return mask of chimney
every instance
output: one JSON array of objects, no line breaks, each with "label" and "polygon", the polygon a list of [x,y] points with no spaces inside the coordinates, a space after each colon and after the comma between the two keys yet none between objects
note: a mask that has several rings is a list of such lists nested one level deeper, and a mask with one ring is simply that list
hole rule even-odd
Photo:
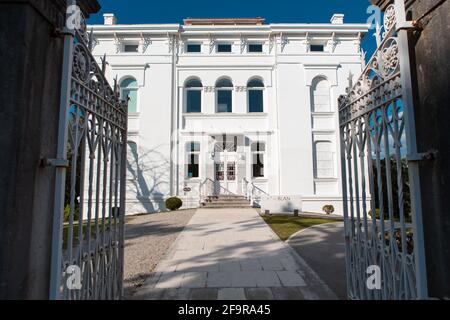
[{"label": "chimney", "polygon": [[344,22],[344,14],[334,14],[331,19],[330,22],[333,24],[343,24]]},{"label": "chimney", "polygon": [[115,25],[117,24],[117,20],[116,16],[112,13],[106,13],[102,16],[104,16],[104,25]]}]

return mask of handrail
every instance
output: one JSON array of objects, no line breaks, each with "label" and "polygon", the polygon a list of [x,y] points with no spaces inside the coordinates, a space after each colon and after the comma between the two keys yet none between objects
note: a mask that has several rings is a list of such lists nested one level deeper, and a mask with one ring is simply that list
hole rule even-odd
[{"label": "handrail", "polygon": [[[269,194],[265,191],[260,188],[253,183],[255,182],[249,182],[244,176],[243,181],[243,187],[245,183],[245,194],[247,199],[253,204],[254,200],[259,198],[261,196],[257,197],[255,194],[255,190],[259,192],[259,194],[263,194],[267,196],[269,196]],[[249,184],[252,187],[250,188],[249,189]]]}]

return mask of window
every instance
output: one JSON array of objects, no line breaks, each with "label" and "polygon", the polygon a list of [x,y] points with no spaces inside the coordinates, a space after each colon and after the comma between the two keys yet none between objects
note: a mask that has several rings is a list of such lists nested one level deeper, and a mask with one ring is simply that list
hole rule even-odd
[{"label": "window", "polygon": [[136,44],[128,44],[124,45],[124,52],[133,52],[137,53],[138,51],[139,46]]},{"label": "window", "polygon": [[315,178],[319,179],[322,178],[333,178],[335,173],[334,172],[334,157],[333,146],[330,141],[319,141],[315,143],[315,150],[314,154],[315,160]]},{"label": "window", "polygon": [[200,53],[201,51],[201,44],[187,44],[186,47],[186,52],[191,53]]},{"label": "window", "polygon": [[230,44],[218,44],[217,47],[217,52],[220,53],[231,53],[232,51],[232,45]]},{"label": "window", "polygon": [[247,84],[248,94],[248,112],[252,113],[253,112],[262,112],[264,111],[263,102],[263,94],[264,84],[261,80],[257,79],[252,79],[254,80],[250,80]]},{"label": "window", "polygon": [[262,53],[263,51],[263,45],[261,44],[249,44],[248,47],[248,52],[253,53]]},{"label": "window", "polygon": [[199,163],[200,147],[200,143],[198,142],[190,142],[186,144],[187,154],[187,178],[198,178],[199,176]]},{"label": "window", "polygon": [[231,113],[232,111],[232,96],[233,84],[230,79],[223,78],[225,79],[220,79],[216,82],[217,94],[217,105],[216,112],[221,113]]},{"label": "window", "polygon": [[324,45],[311,45],[310,47],[310,51],[313,52],[324,52]]},{"label": "window", "polygon": [[136,113],[137,111],[137,98],[138,86],[137,82],[134,78],[128,77],[130,78],[127,78],[122,81],[120,86],[121,90],[121,99],[125,99],[124,100],[128,98],[128,112],[131,113]]},{"label": "window", "polygon": [[197,79],[192,79],[188,81],[187,81],[185,86],[186,94],[186,112],[189,113],[200,113],[201,111],[201,95],[203,87],[201,81]]},{"label": "window", "polygon": [[252,143],[251,147],[252,157],[252,174],[253,178],[257,178],[264,177],[264,165],[265,147],[265,143],[261,142],[254,142],[256,143]]},{"label": "window", "polygon": [[316,78],[312,84],[312,95],[311,93],[312,111],[315,112],[331,112],[330,86],[327,80],[323,78]]}]

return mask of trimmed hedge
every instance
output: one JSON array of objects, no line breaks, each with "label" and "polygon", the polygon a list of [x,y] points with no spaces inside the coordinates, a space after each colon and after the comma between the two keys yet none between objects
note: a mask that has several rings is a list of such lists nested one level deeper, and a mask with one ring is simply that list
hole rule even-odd
[{"label": "trimmed hedge", "polygon": [[177,197],[171,197],[167,199],[166,198],[165,204],[167,209],[174,211],[179,209],[182,207],[182,203],[183,204],[181,199]]}]

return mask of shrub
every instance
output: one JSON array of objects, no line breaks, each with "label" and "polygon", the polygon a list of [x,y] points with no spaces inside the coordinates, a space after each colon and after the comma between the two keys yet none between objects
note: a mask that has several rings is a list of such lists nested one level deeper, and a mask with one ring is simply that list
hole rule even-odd
[{"label": "shrub", "polygon": [[[64,222],[69,222],[70,214],[70,206],[71,205],[67,204],[64,209]],[[76,206],[74,214],[74,218],[73,219],[75,222],[78,221],[79,217],[79,206]]]},{"label": "shrub", "polygon": [[[379,220],[380,218],[380,209],[378,208],[377,207],[375,211],[376,213],[375,218]],[[368,216],[373,219],[372,212],[372,210],[370,210],[369,209]]]},{"label": "shrub", "polygon": [[324,206],[323,206],[322,210],[327,214],[329,215],[330,214],[334,213],[335,210],[333,205],[326,205]]},{"label": "shrub", "polygon": [[177,197],[169,197],[165,202],[166,208],[172,211],[177,210],[182,207],[182,200]]}]

